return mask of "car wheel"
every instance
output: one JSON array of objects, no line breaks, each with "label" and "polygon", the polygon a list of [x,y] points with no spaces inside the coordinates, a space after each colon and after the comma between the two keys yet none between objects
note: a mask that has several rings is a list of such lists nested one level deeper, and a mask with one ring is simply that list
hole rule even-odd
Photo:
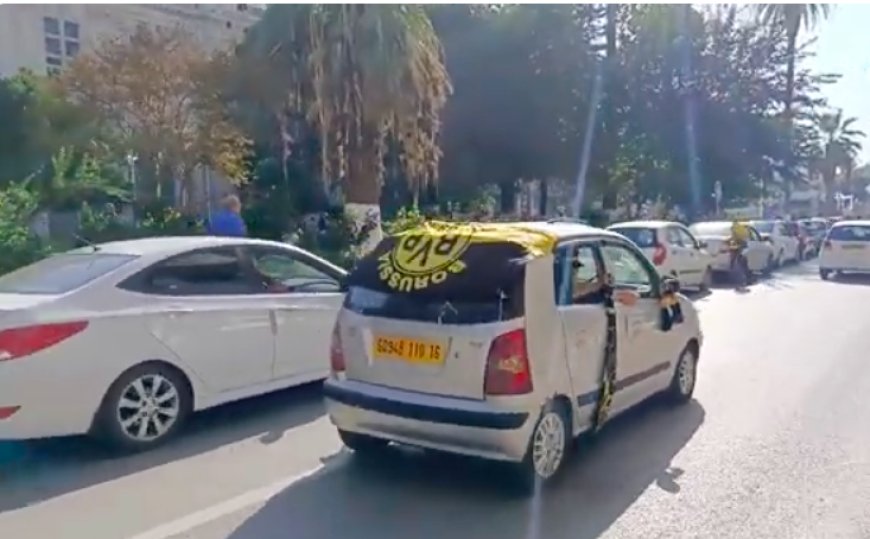
[{"label": "car wheel", "polygon": [[830,270],[824,269],[820,269],[819,272],[820,278],[823,280],[827,280],[830,278],[831,272]]},{"label": "car wheel", "polygon": [[360,456],[364,456],[373,454],[382,450],[388,446],[389,442],[386,440],[362,434],[339,429],[338,433],[341,440],[346,447],[352,450],[356,454]]},{"label": "car wheel", "polygon": [[668,401],[677,404],[688,402],[692,397],[695,388],[697,376],[697,355],[693,346],[687,346],[679,356],[672,380],[667,392]]},{"label": "car wheel", "polygon": [[774,271],[775,265],[774,259],[772,254],[769,254],[766,262],[762,272],[764,276],[768,277],[768,276],[772,275],[773,271]]},{"label": "car wheel", "polygon": [[711,267],[707,267],[702,277],[699,287],[699,292],[706,292],[710,290],[712,286],[713,282],[713,271]]},{"label": "car wheel", "polygon": [[128,370],[113,383],[103,400],[97,419],[95,433],[99,439],[114,449],[126,452],[143,451],[159,445],[167,440],[181,428],[192,411],[192,392],[186,378],[175,369],[159,363],[147,363]]},{"label": "car wheel", "polygon": [[538,487],[550,481],[557,475],[563,464],[570,445],[571,436],[570,421],[570,413],[562,406],[550,402],[545,408],[533,430],[525,457],[517,466],[516,474],[517,486],[523,494],[533,494]]}]

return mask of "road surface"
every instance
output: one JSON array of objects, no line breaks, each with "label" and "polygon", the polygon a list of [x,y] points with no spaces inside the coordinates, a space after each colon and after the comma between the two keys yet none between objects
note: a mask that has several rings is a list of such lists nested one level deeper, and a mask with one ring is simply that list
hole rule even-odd
[{"label": "road surface", "polygon": [[364,468],[345,453],[324,415],[316,386],[222,408],[198,417],[189,433],[156,452],[110,460],[82,441],[51,441],[32,445],[4,444],[0,452],[0,537],[38,539],[337,539],[431,539],[742,538],[811,539],[870,538],[870,281],[821,282],[810,263],[756,285],[746,294],[722,289],[698,300],[706,340],[695,401],[677,410],[651,405],[613,422],[593,444],[581,444],[560,483],[532,500],[520,500],[489,480],[498,476],[501,468],[460,459],[424,458],[414,452],[396,451],[383,461]]}]

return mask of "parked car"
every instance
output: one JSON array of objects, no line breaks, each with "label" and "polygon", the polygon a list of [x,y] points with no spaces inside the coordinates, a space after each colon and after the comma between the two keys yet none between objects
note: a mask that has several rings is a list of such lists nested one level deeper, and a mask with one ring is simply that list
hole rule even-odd
[{"label": "parked car", "polygon": [[331,329],[343,298],[344,270],[297,247],[268,241],[210,237],[174,237],[113,242],[59,254],[0,277],[0,439],[20,439],[90,433],[123,450],[142,450],[158,444],[180,429],[191,412],[327,377]]},{"label": "parked car", "polygon": [[[696,238],[707,246],[707,250],[714,255],[712,267],[715,273],[731,273],[731,255],[726,241],[731,237],[732,221],[713,221],[711,222],[701,222],[692,224],[689,228]],[[776,261],[774,248],[771,238],[763,239],[757,230],[752,225],[747,225],[749,232],[749,239],[745,250],[746,261],[750,271],[756,274],[770,274],[776,266]]]},{"label": "parked car", "polygon": [[711,286],[713,278],[713,256],[707,251],[703,242],[697,240],[687,227],[677,222],[665,221],[631,221],[612,225],[607,229],[623,235],[634,242],[654,264],[661,275],[677,278],[683,287],[705,290]]},{"label": "parked car", "polygon": [[760,235],[762,239],[770,239],[774,249],[774,256],[775,266],[779,267],[789,262],[797,262],[800,258],[800,244],[796,227],[785,221],[781,220],[758,220],[748,222]]},{"label": "parked car", "polygon": [[513,463],[525,488],[554,477],[564,462],[572,438],[601,424],[602,420],[663,391],[680,403],[692,398],[702,337],[697,313],[691,301],[672,290],[675,281],[664,279],[637,246],[618,234],[578,223],[538,223],[424,226],[384,240],[349,276],[349,291],[334,330],[331,351],[332,374],[324,386],[328,412],[344,443],[358,453],[378,452],[391,442]]},{"label": "parked car", "polygon": [[819,261],[819,273],[821,278],[826,280],[833,276],[848,272],[861,273],[870,273],[870,220],[841,220],[833,225],[825,239]]}]

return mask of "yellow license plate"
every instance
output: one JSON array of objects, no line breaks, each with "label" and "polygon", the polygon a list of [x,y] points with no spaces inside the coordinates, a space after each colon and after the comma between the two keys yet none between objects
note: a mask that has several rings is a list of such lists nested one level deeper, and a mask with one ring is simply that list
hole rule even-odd
[{"label": "yellow license plate", "polygon": [[446,356],[446,347],[441,341],[387,336],[374,336],[372,355],[375,359],[384,360],[394,360],[420,364],[442,364]]}]

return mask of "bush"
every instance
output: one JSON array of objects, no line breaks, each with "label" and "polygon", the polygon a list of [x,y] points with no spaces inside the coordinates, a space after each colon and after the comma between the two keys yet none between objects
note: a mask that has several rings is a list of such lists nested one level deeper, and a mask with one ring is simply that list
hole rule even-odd
[{"label": "bush", "polygon": [[204,230],[204,224],[200,221],[187,218],[175,208],[159,206],[142,207],[143,215],[136,225],[121,221],[111,203],[101,210],[96,210],[83,203],[80,215],[80,243],[85,244],[158,236],[177,236],[201,234]]},{"label": "bush", "polygon": [[37,197],[22,184],[12,184],[6,188],[0,191],[0,274],[4,274],[18,268],[29,264],[46,256],[50,251],[49,247],[30,231],[29,224],[38,206]]}]

